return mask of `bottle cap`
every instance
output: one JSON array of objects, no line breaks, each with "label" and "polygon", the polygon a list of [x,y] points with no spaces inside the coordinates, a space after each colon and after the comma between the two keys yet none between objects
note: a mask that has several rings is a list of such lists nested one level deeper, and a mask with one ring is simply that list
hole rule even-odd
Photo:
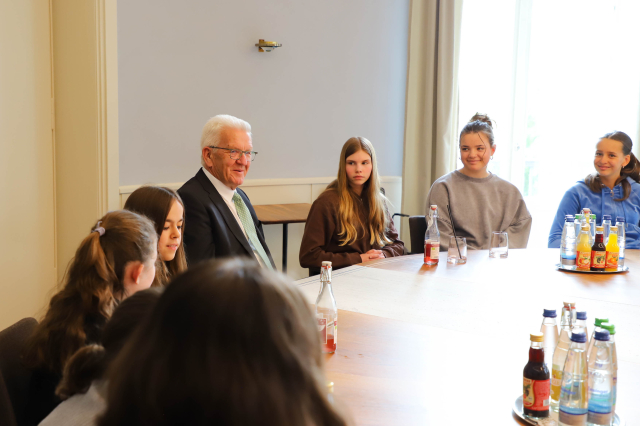
[{"label": "bottle cap", "polygon": [[543,313],[543,317],[555,318],[557,317],[556,310],[554,309],[544,309]]},{"label": "bottle cap", "polygon": [[542,342],[544,341],[544,337],[543,333],[539,332],[535,332],[537,333],[531,333],[530,336],[530,341],[535,342]]},{"label": "bottle cap", "polygon": [[608,330],[604,330],[602,331],[597,331],[594,338],[597,340],[602,341],[609,341],[610,339],[610,334]]},{"label": "bottle cap", "polygon": [[563,301],[564,308],[565,307],[571,307],[575,306],[575,302],[571,302]]},{"label": "bottle cap", "polygon": [[596,231],[599,232],[603,232],[603,226],[596,226]]},{"label": "bottle cap", "polygon": [[611,220],[611,215],[603,215],[603,220]]},{"label": "bottle cap", "polygon": [[582,215],[580,214],[576,214],[575,217],[575,219],[581,219]]},{"label": "bottle cap", "polygon": [[591,228],[587,225],[588,226],[582,226],[582,231],[589,231],[590,229]]},{"label": "bottle cap", "polygon": [[603,323],[599,326],[602,328],[608,331],[610,335],[615,335],[616,333],[615,327],[613,324],[607,323]]},{"label": "bottle cap", "polygon": [[323,261],[322,263],[322,267],[330,267],[332,266],[332,262],[330,261]]},{"label": "bottle cap", "polygon": [[587,339],[586,334],[582,333],[572,333],[571,336],[571,341],[579,343],[586,343]]},{"label": "bottle cap", "polygon": [[572,222],[574,221],[574,217],[572,215],[568,215],[565,217],[565,221],[568,222]]},{"label": "bottle cap", "polygon": [[581,312],[577,312],[577,319],[580,320],[586,320],[587,318],[587,312],[585,311],[579,311]]},{"label": "bottle cap", "polygon": [[619,222],[624,223],[625,222],[625,218],[623,217],[617,217],[616,220],[616,222]]},{"label": "bottle cap", "polygon": [[591,214],[590,216],[590,220],[591,219],[595,221],[596,220],[596,216],[595,214]]},{"label": "bottle cap", "polygon": [[618,227],[616,226],[611,226],[610,228],[610,232],[615,233],[617,233]]},{"label": "bottle cap", "polygon": [[584,208],[582,209],[583,213],[590,213],[591,211],[591,209],[589,208]]},{"label": "bottle cap", "polygon": [[608,319],[606,318],[596,318],[595,321],[594,325],[597,327],[600,327],[602,323],[607,323],[608,321]]},{"label": "bottle cap", "polygon": [[437,209],[437,205],[432,205],[430,206],[431,210],[435,210]]}]

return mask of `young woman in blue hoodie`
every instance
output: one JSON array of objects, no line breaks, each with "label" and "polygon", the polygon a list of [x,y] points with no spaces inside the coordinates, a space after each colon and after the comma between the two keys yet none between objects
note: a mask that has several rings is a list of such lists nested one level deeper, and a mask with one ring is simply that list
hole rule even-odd
[{"label": "young woman in blue hoodie", "polygon": [[603,215],[607,214],[611,216],[614,221],[616,217],[624,217],[626,224],[626,249],[640,249],[640,182],[640,163],[632,152],[632,140],[626,133],[616,131],[604,135],[596,145],[594,164],[597,173],[587,176],[584,181],[580,181],[566,192],[558,208],[548,239],[548,248],[555,248],[560,247],[565,215],[574,215],[580,213],[583,208],[588,207],[596,217],[597,224],[601,224]]}]

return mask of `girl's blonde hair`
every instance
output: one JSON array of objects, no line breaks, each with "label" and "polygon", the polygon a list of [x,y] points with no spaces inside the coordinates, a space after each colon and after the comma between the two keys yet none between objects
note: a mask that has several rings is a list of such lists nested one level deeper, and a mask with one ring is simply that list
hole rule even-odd
[{"label": "girl's blonde hair", "polygon": [[[386,209],[387,198],[382,194],[375,151],[370,141],[362,137],[353,137],[346,141],[342,148],[337,179],[328,186],[326,190],[335,190],[339,196],[339,207],[338,214],[339,230],[338,234],[341,238],[341,245],[353,244],[358,238],[358,229],[364,230],[366,226],[370,233],[370,244],[375,247],[382,247],[393,242],[384,235],[389,225],[389,220]],[[368,219],[366,224],[361,223],[357,210],[357,196],[349,184],[346,172],[346,159],[360,150],[364,151],[371,157],[372,169],[370,177],[363,185],[362,198],[368,205]]]}]

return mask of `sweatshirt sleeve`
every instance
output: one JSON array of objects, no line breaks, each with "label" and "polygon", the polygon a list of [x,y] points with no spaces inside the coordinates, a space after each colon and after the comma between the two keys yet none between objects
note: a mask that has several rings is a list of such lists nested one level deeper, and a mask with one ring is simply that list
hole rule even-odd
[{"label": "sweatshirt sleeve", "polygon": [[336,216],[335,205],[329,200],[321,195],[312,205],[306,222],[301,244],[299,256],[300,265],[304,268],[321,267],[323,261],[331,261],[333,268],[337,268],[349,266],[360,263],[362,260],[359,253],[355,252],[335,253],[323,250],[330,242],[336,230]]},{"label": "sweatshirt sleeve", "polygon": [[444,183],[440,182],[435,182],[432,186],[427,197],[427,203],[425,212],[425,216],[428,217],[429,211],[431,205],[438,205],[438,229],[440,233],[440,251],[447,251],[449,243],[450,237],[453,236],[453,228],[448,218],[447,208],[446,206],[450,204],[448,189]]},{"label": "sweatshirt sleeve", "polygon": [[532,224],[532,218],[527,208],[524,200],[520,197],[518,208],[514,220],[507,229],[507,231],[509,238],[509,248],[519,249],[520,248],[526,248],[528,241]]},{"label": "sweatshirt sleeve", "polygon": [[565,221],[565,216],[569,214],[573,215],[580,211],[581,207],[577,191],[573,187],[566,192],[561,201],[551,227],[548,239],[548,248],[560,248],[561,239]]},{"label": "sweatshirt sleeve", "polygon": [[392,218],[388,210],[387,211],[385,205],[386,214],[389,219],[389,226],[386,231],[385,235],[388,239],[392,241],[391,243],[386,245],[381,249],[385,257],[391,257],[400,256],[404,254],[404,243],[400,239]]}]

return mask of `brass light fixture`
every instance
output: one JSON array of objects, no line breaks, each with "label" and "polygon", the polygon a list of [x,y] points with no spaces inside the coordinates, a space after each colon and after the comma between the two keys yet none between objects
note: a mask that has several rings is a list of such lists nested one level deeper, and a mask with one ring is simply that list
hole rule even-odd
[{"label": "brass light fixture", "polygon": [[276,48],[281,46],[283,45],[274,41],[266,41],[263,39],[259,39],[259,43],[254,44],[257,47],[259,47],[259,52],[270,52]]}]

